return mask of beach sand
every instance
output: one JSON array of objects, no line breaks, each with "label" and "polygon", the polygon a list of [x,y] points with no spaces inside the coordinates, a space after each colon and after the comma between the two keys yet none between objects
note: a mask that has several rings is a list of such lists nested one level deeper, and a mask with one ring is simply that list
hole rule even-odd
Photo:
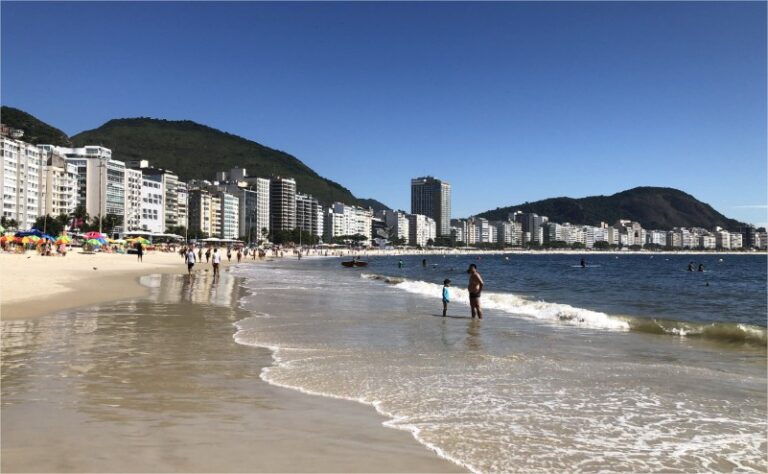
[{"label": "beach sand", "polygon": [[[197,274],[189,279],[182,259],[175,254],[148,253],[141,264],[131,255],[81,255],[72,252],[66,257],[0,255],[2,274],[2,440],[0,469],[4,472],[462,472],[459,467],[443,459],[416,442],[409,433],[382,427],[383,418],[367,405],[308,395],[264,383],[259,377],[261,369],[272,364],[271,352],[235,344],[232,323],[244,315],[237,307],[240,288],[225,268],[219,284],[213,282],[207,265],[196,265]],[[165,274],[141,278],[146,287],[137,284],[140,275]]]}]

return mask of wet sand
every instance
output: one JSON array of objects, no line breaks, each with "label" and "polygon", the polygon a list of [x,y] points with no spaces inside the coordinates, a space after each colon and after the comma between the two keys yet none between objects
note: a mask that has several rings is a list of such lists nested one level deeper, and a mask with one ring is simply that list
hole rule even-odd
[{"label": "wet sand", "polygon": [[[4,472],[457,472],[462,470],[418,444],[409,433],[382,427],[383,418],[370,407],[356,403],[306,395],[267,384],[258,377],[262,368],[272,364],[271,352],[235,344],[233,323],[246,314],[236,307],[243,289],[226,271],[217,283],[203,271],[191,278],[181,273],[142,277],[144,296],[123,298],[114,291],[107,294],[123,301],[81,307],[42,317],[2,321],[2,439],[0,468]],[[124,280],[102,277],[98,285],[126,286],[137,277],[131,275]]]}]

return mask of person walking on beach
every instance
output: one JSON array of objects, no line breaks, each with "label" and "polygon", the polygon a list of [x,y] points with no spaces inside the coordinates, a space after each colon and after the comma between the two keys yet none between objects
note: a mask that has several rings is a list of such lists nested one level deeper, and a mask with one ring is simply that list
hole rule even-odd
[{"label": "person walking on beach", "polygon": [[477,269],[477,265],[473,263],[469,265],[467,272],[470,275],[469,278],[468,288],[471,312],[471,317],[474,319],[476,315],[478,319],[482,319],[482,312],[480,304],[480,298],[482,290],[484,286],[484,282]]},{"label": "person walking on beach", "polygon": [[231,258],[232,254],[231,251],[231,247],[228,247],[227,252],[227,256],[228,262],[231,262]]},{"label": "person walking on beach", "polygon": [[219,275],[219,266],[221,262],[221,255],[218,251],[218,248],[215,248],[213,254],[213,258],[212,262],[213,268],[213,275],[216,279]]},{"label": "person walking on beach", "polygon": [[442,295],[443,311],[442,316],[446,318],[448,304],[450,301],[450,293],[449,289],[451,281],[450,279],[444,279],[444,286],[442,290]]},{"label": "person walking on beach", "polygon": [[189,248],[186,254],[185,260],[187,264],[188,268],[188,274],[191,275],[194,266],[196,261],[196,256],[193,247],[189,247]]},{"label": "person walking on beach", "polygon": [[209,263],[211,255],[211,249],[212,248],[208,247],[205,254],[206,259],[206,263]]},{"label": "person walking on beach", "polygon": [[[237,256],[237,262],[240,263],[243,256],[243,253],[241,249],[238,249],[236,256]],[[246,251],[247,253],[247,250]]]},{"label": "person walking on beach", "polygon": [[202,263],[203,254],[202,249],[202,245],[198,250],[198,256],[197,254],[198,260],[200,260]]},{"label": "person walking on beach", "polygon": [[137,242],[136,248],[137,250],[137,260],[140,262],[144,261],[143,260],[143,246],[141,242]]}]

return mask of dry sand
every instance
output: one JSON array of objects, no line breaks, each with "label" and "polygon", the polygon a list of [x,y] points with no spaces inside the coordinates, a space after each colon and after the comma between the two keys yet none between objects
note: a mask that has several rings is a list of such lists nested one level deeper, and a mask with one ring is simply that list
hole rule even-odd
[{"label": "dry sand", "polygon": [[89,255],[76,250],[64,257],[58,256],[44,257],[30,251],[25,254],[0,253],[0,319],[7,320],[34,317],[60,310],[146,295],[146,289],[137,284],[137,278],[142,275],[156,273],[182,272],[186,271],[182,258],[177,254],[157,252],[148,252],[141,263],[135,255],[97,253]]}]

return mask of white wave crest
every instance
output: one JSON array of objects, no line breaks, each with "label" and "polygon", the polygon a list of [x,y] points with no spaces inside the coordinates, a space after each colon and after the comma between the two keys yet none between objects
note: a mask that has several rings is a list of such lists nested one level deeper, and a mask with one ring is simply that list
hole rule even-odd
[{"label": "white wave crest", "polygon": [[[500,310],[508,313],[527,316],[543,320],[555,321],[578,326],[602,329],[629,330],[630,326],[627,322],[610,316],[604,313],[576,307],[564,304],[528,300],[512,294],[502,293],[483,292],[482,303],[484,308]],[[435,297],[440,295],[442,286],[424,281],[405,281],[394,285],[394,287],[412,293]],[[468,304],[470,299],[467,290],[458,288],[451,288],[452,300]]]}]

